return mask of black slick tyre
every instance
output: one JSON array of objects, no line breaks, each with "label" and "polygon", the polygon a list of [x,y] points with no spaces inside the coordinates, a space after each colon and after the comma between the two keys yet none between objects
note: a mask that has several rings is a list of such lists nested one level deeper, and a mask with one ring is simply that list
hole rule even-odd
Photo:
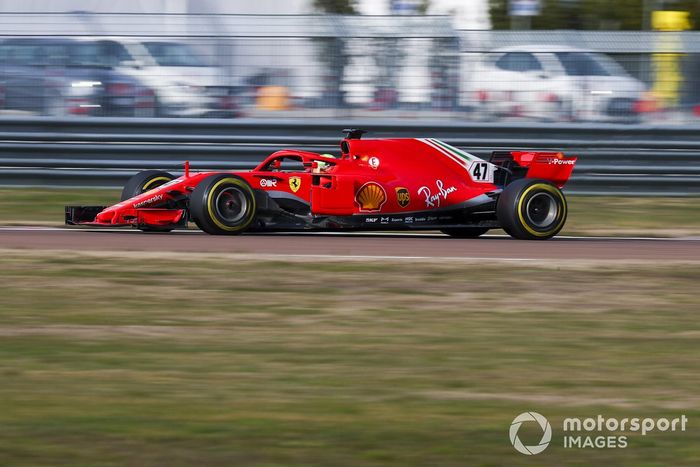
[{"label": "black slick tyre", "polygon": [[[176,178],[168,172],[156,170],[147,170],[138,173],[129,179],[122,190],[121,197],[121,201],[124,201],[158,187]],[[142,226],[138,228],[145,232],[170,232],[172,228],[163,228]]]},{"label": "black slick tyre", "polygon": [[254,191],[246,181],[240,177],[232,174],[220,174],[207,177],[198,184],[190,196],[189,207],[190,217],[200,229],[207,233],[215,235],[236,235],[244,232],[254,220],[257,207]]},{"label": "black slick tyre", "polygon": [[567,215],[567,202],[560,189],[548,181],[537,179],[520,179],[506,186],[500,195],[497,204],[497,217],[503,229],[514,238],[529,240],[543,240],[551,238],[561,231],[565,223]]},{"label": "black slick tyre", "polygon": [[129,179],[122,190],[121,197],[121,201],[124,201],[138,195],[162,185],[176,178],[171,174],[167,172],[155,170],[147,170],[138,173]]}]

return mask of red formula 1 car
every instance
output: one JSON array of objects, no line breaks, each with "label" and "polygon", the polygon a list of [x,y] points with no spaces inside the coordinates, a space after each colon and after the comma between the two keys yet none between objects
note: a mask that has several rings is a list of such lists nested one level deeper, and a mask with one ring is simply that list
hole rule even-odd
[{"label": "red formula 1 car", "polygon": [[135,175],[123,189],[121,202],[112,206],[66,206],[66,223],[70,225],[107,226],[132,226],[145,231],[168,231],[186,226],[190,220],[209,234],[238,234],[248,231],[364,230],[438,230],[455,237],[477,237],[490,229],[502,228],[513,237],[521,239],[547,239],[557,234],[565,224],[568,205],[560,189],[572,174],[576,159],[556,152],[494,151],[488,162],[436,139],[362,139],[363,130],[346,130],[348,136],[340,142],[341,157],[296,150],[282,150],[271,155],[252,171],[230,172],[190,172],[187,163],[184,175],[177,178],[166,172],[150,170]]}]

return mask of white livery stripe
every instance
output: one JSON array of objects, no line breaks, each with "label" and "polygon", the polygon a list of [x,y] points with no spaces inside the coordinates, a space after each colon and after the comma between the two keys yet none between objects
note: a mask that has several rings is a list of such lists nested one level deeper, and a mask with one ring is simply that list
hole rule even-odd
[{"label": "white livery stripe", "polygon": [[468,173],[468,168],[465,164],[464,160],[450,153],[446,150],[438,145],[427,139],[417,139],[420,141],[434,149],[440,152],[449,158],[456,163]]},{"label": "white livery stripe", "polygon": [[434,139],[421,139],[421,141],[425,143],[447,156],[454,161],[458,163],[463,166],[466,166],[464,159],[457,156],[456,154],[452,153],[445,148],[438,144]]},{"label": "white livery stripe", "polygon": [[461,151],[439,140],[430,138],[430,141],[437,146],[451,154],[458,159],[465,165],[467,165],[471,162],[477,158]]}]

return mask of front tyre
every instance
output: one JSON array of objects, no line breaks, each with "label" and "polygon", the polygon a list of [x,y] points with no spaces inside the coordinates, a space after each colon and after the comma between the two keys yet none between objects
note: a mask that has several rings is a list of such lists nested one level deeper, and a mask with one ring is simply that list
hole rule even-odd
[{"label": "front tyre", "polygon": [[249,227],[255,217],[256,209],[255,195],[251,187],[244,179],[232,174],[220,174],[210,176],[201,181],[191,194],[189,206],[191,218],[202,231],[215,235],[234,235],[242,233]]},{"label": "front tyre", "polygon": [[441,230],[441,232],[454,238],[476,238],[486,233],[490,229],[479,227],[468,227],[466,228],[446,228]]},{"label": "front tyre", "polygon": [[147,170],[138,173],[129,179],[122,190],[121,197],[121,201],[124,201],[153,189],[175,179],[173,175],[167,172],[155,170]]},{"label": "front tyre", "polygon": [[[138,173],[129,179],[122,190],[121,197],[121,201],[125,201],[153,189],[158,187],[175,179],[173,175],[167,172],[155,170],[147,170]],[[142,226],[138,228],[144,232],[169,232],[173,229],[165,227]]]},{"label": "front tyre", "polygon": [[506,186],[500,196],[497,205],[497,217],[503,229],[513,237],[518,239],[535,240],[545,240],[553,237],[563,228],[567,215],[567,202],[561,190],[548,181],[535,179],[520,179]]}]

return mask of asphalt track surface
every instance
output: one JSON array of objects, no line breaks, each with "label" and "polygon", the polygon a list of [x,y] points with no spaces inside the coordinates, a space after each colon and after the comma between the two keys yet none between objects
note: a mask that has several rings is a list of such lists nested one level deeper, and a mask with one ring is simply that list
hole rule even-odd
[{"label": "asphalt track surface", "polygon": [[504,236],[489,235],[476,239],[454,239],[441,234],[329,233],[289,234],[254,234],[238,236],[211,236],[198,231],[179,231],[168,233],[144,233],[131,229],[76,229],[41,227],[0,227],[0,248],[30,250],[118,251],[130,251],[244,254],[263,257],[293,257],[353,259],[494,259],[514,261],[584,259],[593,260],[700,261],[700,238],[663,239],[645,238],[587,237],[559,237],[546,241],[517,241]]}]

